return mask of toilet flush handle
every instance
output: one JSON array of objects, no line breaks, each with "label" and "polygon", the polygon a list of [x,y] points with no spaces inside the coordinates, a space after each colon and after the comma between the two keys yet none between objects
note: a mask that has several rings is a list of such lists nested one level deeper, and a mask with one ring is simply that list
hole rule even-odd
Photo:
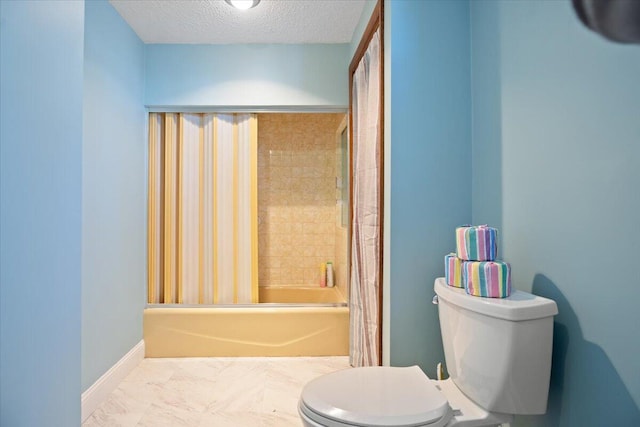
[{"label": "toilet flush handle", "polygon": [[438,295],[435,295],[432,300],[432,304],[436,305],[440,304],[439,303]]}]

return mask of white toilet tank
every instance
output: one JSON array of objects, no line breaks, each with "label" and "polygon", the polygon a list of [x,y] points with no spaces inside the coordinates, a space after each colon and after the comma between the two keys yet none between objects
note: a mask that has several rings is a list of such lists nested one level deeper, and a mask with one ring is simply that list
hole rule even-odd
[{"label": "white toilet tank", "polygon": [[438,297],[439,316],[447,369],[453,381],[464,394],[482,407],[490,411],[511,414],[541,414],[546,412],[550,376],[553,333],[553,316],[558,313],[556,303],[552,300],[515,290],[508,298],[500,299],[468,296],[463,289],[447,286],[443,277],[435,280],[434,289]]}]

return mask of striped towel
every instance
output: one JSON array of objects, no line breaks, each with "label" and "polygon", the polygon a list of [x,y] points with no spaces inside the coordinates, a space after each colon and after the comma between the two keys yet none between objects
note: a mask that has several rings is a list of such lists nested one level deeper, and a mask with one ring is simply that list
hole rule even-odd
[{"label": "striped towel", "polygon": [[478,226],[461,226],[456,228],[456,252],[458,257],[463,260],[482,261],[492,261],[496,259],[497,255],[497,229],[483,225]]},{"label": "striped towel", "polygon": [[475,296],[495,298],[503,298],[508,297],[511,293],[511,269],[509,264],[501,261],[467,261],[462,263],[462,272],[464,288],[468,294]]},{"label": "striped towel", "polygon": [[462,278],[462,260],[457,257],[455,253],[451,253],[445,256],[445,277],[447,285],[461,288],[463,287]]}]

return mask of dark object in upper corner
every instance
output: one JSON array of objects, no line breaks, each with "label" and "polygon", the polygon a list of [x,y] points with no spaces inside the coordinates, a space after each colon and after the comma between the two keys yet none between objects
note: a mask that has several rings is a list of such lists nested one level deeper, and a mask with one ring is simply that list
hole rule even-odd
[{"label": "dark object in upper corner", "polygon": [[640,0],[572,0],[574,8],[579,18],[587,27],[612,41],[624,43],[640,43]]}]

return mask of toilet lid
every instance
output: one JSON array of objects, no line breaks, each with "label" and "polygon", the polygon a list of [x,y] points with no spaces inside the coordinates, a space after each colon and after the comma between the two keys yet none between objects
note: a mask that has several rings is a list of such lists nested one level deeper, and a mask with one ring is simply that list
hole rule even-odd
[{"label": "toilet lid", "polygon": [[418,366],[404,368],[388,367],[371,367],[347,369],[322,376],[308,383],[302,391],[301,400],[306,408],[322,417],[350,425],[363,426],[393,426],[404,427],[434,424],[446,417],[451,417],[451,410],[445,397]]}]

